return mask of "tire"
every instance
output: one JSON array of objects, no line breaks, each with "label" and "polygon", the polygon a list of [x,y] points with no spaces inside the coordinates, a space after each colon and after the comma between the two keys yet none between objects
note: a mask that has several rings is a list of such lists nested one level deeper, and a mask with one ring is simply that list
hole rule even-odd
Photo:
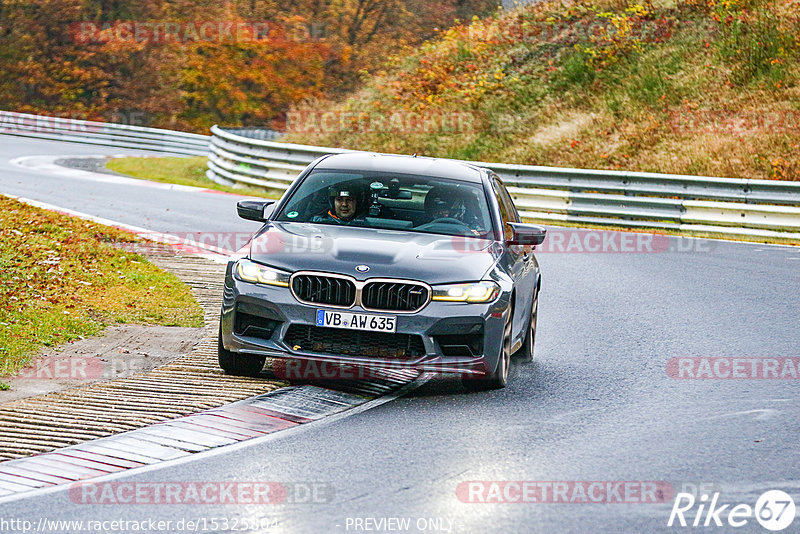
[{"label": "tire", "polygon": [[504,327],[504,337],[500,357],[496,369],[491,373],[485,376],[479,377],[474,377],[466,376],[462,378],[462,383],[465,388],[470,391],[480,391],[500,389],[504,388],[508,384],[509,371],[511,363],[511,338],[513,314],[513,309],[510,309],[508,319]]},{"label": "tire", "polygon": [[222,342],[221,327],[218,338],[218,357],[219,365],[227,375],[255,377],[259,375],[265,364],[266,358],[253,355],[239,354],[225,349]]},{"label": "tire", "polygon": [[535,291],[533,301],[531,307],[531,312],[528,329],[522,346],[514,355],[517,356],[524,362],[532,362],[534,358],[534,349],[538,310],[538,287]]}]

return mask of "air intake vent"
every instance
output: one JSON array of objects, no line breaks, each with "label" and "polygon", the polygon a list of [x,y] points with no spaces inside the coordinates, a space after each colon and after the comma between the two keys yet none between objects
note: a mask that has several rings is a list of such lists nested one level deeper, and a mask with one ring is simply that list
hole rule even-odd
[{"label": "air intake vent", "polygon": [[439,344],[443,355],[448,356],[458,356],[471,357],[480,356],[483,352],[483,344],[484,336],[482,332],[478,334],[458,334],[438,335],[433,337]]},{"label": "air intake vent", "polygon": [[242,336],[248,336],[269,339],[280,322],[275,320],[265,318],[253,315],[237,310],[235,314],[234,327],[234,334]]},{"label": "air intake vent", "polygon": [[284,342],[291,347],[298,347],[294,350],[343,355],[389,359],[401,359],[418,358],[425,355],[425,348],[421,337],[416,335],[362,331],[330,328],[294,324],[289,327]]}]

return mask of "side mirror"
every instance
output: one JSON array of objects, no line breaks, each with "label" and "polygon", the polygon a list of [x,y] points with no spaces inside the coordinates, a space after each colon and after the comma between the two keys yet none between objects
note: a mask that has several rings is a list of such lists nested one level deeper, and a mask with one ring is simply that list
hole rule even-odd
[{"label": "side mirror", "polygon": [[265,222],[274,209],[275,205],[275,200],[242,200],[237,203],[237,211],[239,216],[244,219],[260,222]]},{"label": "side mirror", "polygon": [[514,245],[539,245],[544,241],[546,234],[546,228],[537,225],[522,223],[508,223],[513,232],[513,237],[509,244]]}]

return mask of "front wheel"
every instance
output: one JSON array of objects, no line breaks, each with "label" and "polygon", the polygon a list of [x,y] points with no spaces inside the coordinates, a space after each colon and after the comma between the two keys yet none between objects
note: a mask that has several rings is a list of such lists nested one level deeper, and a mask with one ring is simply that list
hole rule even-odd
[{"label": "front wheel", "polygon": [[485,376],[477,378],[466,376],[462,378],[462,383],[465,388],[471,391],[478,391],[500,389],[504,388],[508,382],[509,370],[511,362],[511,333],[513,310],[509,310],[509,315],[504,327],[504,335],[500,357],[495,370],[491,373]]},{"label": "front wheel", "polygon": [[267,358],[254,355],[240,354],[226,350],[223,345],[221,331],[221,326],[218,338],[218,357],[219,365],[227,375],[255,377],[260,374]]}]

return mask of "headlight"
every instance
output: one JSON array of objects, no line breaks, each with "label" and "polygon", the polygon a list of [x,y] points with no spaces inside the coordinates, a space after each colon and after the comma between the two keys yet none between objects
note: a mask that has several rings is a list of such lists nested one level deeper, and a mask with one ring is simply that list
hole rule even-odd
[{"label": "headlight", "polygon": [[489,281],[481,281],[483,282],[434,286],[432,289],[432,301],[441,301],[478,303],[489,302],[495,299],[498,295],[500,291],[500,287],[495,282]]},{"label": "headlight", "polygon": [[290,273],[278,270],[258,264],[246,259],[240,259],[234,267],[234,271],[237,279],[248,282],[264,284],[283,287],[289,287]]}]

